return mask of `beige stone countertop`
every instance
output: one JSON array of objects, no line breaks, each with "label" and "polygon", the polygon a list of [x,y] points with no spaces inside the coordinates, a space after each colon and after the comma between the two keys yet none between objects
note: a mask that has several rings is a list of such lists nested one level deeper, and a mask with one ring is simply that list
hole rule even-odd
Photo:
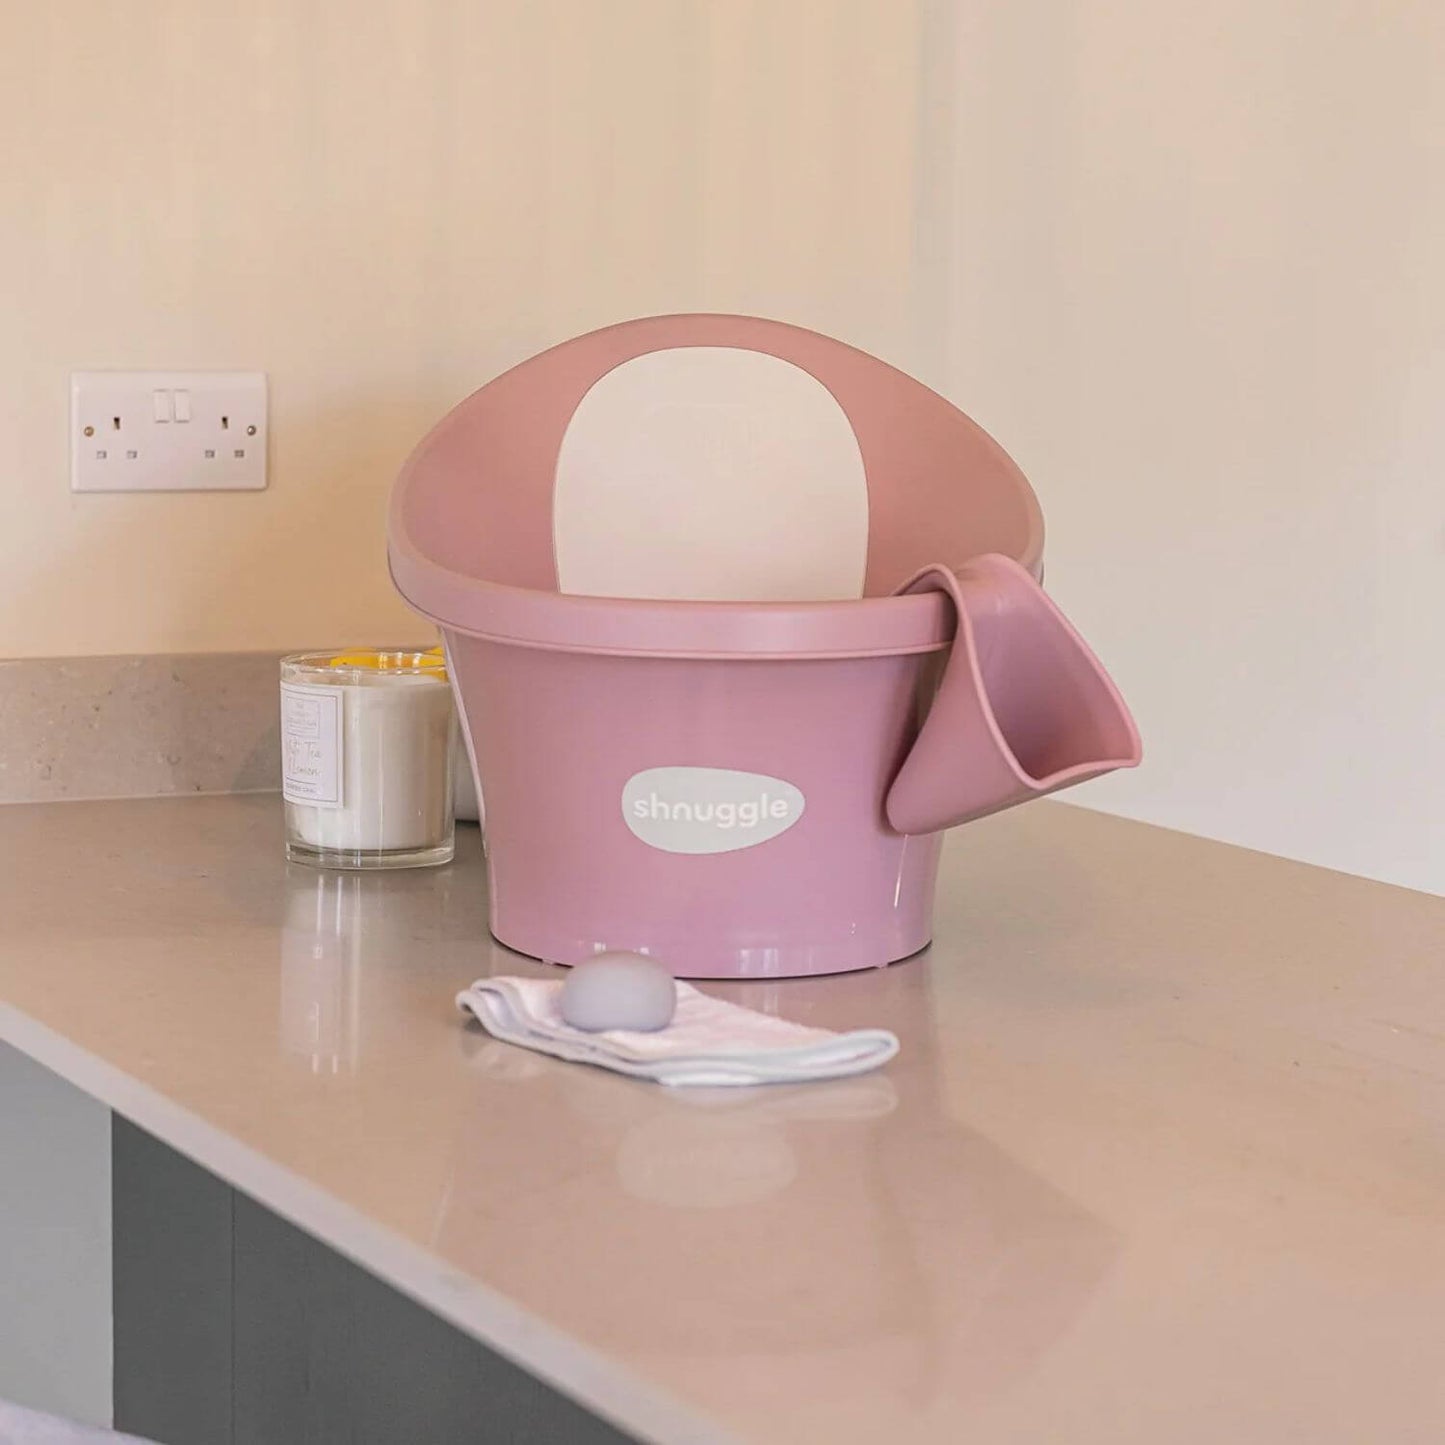
[{"label": "beige stone countertop", "polygon": [[467,829],[452,867],[384,877],[321,873],[283,862],[279,799],[256,796],[0,807],[0,1036],[470,1333],[643,1439],[673,1442],[1217,1445],[1221,1442],[1433,1442],[1445,1439],[1445,901],[1049,802],[963,829],[947,843],[933,950],[881,972],[708,989],[810,1024],[894,1028],[903,1053],[879,1074],[823,1085],[688,1094],[549,1060],[488,1040],[453,1010],[457,988],[488,972],[543,971],[488,940],[478,835]]}]

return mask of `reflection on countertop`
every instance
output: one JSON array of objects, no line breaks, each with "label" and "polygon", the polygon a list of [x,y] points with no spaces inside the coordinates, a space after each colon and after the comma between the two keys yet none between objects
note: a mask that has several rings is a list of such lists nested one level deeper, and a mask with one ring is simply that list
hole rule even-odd
[{"label": "reflection on countertop", "polygon": [[555,972],[490,940],[478,832],[464,828],[452,866],[397,874],[328,874],[283,861],[278,799],[236,797],[0,807],[0,1035],[441,1314],[649,1440],[868,1442],[1148,1441],[1434,1439],[1445,1416],[1445,1040],[1445,903],[1052,803],[963,829],[945,850],[934,948],[894,968],[833,978],[705,985],[722,997],[820,1027],[883,1026],[900,1034],[902,1054],[879,1074],[811,1086],[681,1092],[551,1060],[492,1041],[455,1010],[455,992],[483,974]]},{"label": "reflection on countertop", "polygon": [[[490,1089],[460,1121],[455,1171],[438,1216],[439,1251],[511,1292],[548,1289],[567,1330],[599,1348],[624,1346],[659,1372],[698,1384],[727,1372],[751,1409],[783,1418],[800,1396],[811,1400],[815,1438],[867,1438],[887,1429],[899,1407],[962,1425],[979,1401],[1010,1386],[1074,1319],[1102,1278],[1119,1243],[1114,1231],[988,1140],[939,1109],[935,1083],[916,1069],[809,1086],[749,1090],[661,1091],[590,1070],[566,1069],[477,1035],[466,1040],[471,1063],[508,1088],[502,1106]],[[888,1012],[892,1027],[931,1028],[929,990],[902,987]],[[840,1375],[874,1382],[867,1399],[836,1387]],[[605,1288],[578,1289],[569,1282],[596,1280],[605,1267]],[[527,1159],[523,1170],[496,1170],[503,1159]]]},{"label": "reflection on countertop", "polygon": [[286,920],[281,933],[280,1032],[285,1050],[306,1060],[313,1073],[354,1073],[360,1049],[361,961],[363,925],[360,875],[317,870],[308,887],[288,891]]}]

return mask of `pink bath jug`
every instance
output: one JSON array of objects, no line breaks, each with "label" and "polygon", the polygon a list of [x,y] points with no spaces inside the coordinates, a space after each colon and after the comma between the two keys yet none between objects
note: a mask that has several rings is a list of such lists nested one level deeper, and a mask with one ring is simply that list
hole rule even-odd
[{"label": "pink bath jug", "polygon": [[1140,761],[1141,749],[1135,725],[1117,690],[1086,644],[1027,571],[1005,556],[987,553],[955,571],[941,565],[927,566],[899,590],[905,594],[937,590],[951,599],[955,614],[955,632],[949,659],[927,716],[886,796],[887,820],[902,834],[922,834],[955,826]]},{"label": "pink bath jug", "polygon": [[1041,589],[1043,521],[1029,483],[995,442],[946,400],[885,363],[813,331],[743,316],[673,316],[628,322],[566,342],[508,371],[459,404],[420,444],[397,479],[388,526],[391,575],[411,605],[440,626],[484,813],[491,929],[506,946],[566,965],[611,948],[653,953],[688,977],[783,977],[886,965],[928,945],[941,830],[1140,760],[1139,738],[1121,698],[1087,647]]}]

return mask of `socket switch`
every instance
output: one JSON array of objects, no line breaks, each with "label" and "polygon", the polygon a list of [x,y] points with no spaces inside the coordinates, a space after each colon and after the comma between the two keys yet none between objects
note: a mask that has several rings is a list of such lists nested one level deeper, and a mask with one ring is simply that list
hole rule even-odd
[{"label": "socket switch", "polygon": [[73,373],[71,384],[71,489],[76,492],[223,490],[258,490],[266,488],[267,396],[264,372],[157,372],[87,371]]}]

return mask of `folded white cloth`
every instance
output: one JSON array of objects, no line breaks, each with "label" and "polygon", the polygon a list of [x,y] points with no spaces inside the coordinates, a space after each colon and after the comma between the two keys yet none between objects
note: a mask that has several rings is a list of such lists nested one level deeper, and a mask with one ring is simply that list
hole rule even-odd
[{"label": "folded white cloth", "polygon": [[855,1075],[877,1068],[898,1054],[899,1039],[887,1030],[865,1029],[839,1033],[800,1025],[704,995],[687,983],[677,983],[677,1010],[671,1026],[654,1033],[615,1030],[589,1034],[563,1022],[557,1009],[562,982],[509,976],[480,979],[457,996],[458,1007],[471,1014],[496,1038],[571,1061],[587,1063],[673,1086],[717,1086],[800,1082]]}]

